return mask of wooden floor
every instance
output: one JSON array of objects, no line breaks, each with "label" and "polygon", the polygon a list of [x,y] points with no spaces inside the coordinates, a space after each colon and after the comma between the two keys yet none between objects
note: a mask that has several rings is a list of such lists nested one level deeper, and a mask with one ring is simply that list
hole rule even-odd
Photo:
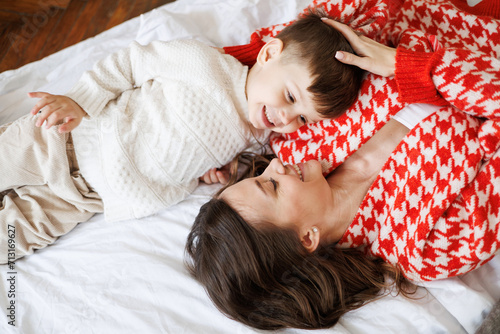
[{"label": "wooden floor", "polygon": [[0,72],[20,67],[26,64],[43,58],[55,52],[91,37],[120,23],[174,0],[0,0]]}]

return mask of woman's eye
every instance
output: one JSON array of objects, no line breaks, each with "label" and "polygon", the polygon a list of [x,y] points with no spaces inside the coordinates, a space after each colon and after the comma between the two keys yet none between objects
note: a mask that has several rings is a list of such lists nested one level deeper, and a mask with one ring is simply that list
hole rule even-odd
[{"label": "woman's eye", "polygon": [[294,97],[293,96],[290,92],[287,92],[288,99],[290,103],[294,103],[295,101]]},{"label": "woman's eye", "polygon": [[273,186],[275,192],[277,189],[277,183],[273,178],[269,178],[269,182],[271,182]]},{"label": "woman's eye", "polygon": [[305,116],[301,115],[299,116],[300,118],[300,120],[302,124],[307,124],[307,120]]}]

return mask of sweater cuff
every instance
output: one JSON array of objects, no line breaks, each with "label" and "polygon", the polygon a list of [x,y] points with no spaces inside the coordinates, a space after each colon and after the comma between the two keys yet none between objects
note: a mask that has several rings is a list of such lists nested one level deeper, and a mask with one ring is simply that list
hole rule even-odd
[{"label": "sweater cuff", "polygon": [[418,52],[408,50],[401,48],[397,48],[396,55],[396,62],[395,77],[399,92],[399,101],[403,103],[426,103],[440,106],[448,104],[439,94],[433,81],[431,72],[432,60],[434,53]]},{"label": "sweater cuff", "polygon": [[79,81],[66,93],[64,95],[70,98],[74,101],[86,112],[89,117],[95,117],[100,114],[102,110],[110,100],[114,98],[111,93],[105,94],[104,95],[102,91],[98,91],[99,87],[96,86],[97,89],[92,89],[92,87],[84,82]]},{"label": "sweater cuff", "polygon": [[261,48],[266,44],[258,35],[254,33],[249,44],[234,46],[224,47],[225,53],[231,55],[239,60],[243,64],[250,67],[254,65]]}]

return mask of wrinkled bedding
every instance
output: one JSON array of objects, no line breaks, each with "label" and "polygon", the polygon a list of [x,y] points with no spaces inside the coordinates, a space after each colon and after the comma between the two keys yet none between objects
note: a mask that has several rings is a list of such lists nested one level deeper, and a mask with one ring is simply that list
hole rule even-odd
[{"label": "wrinkled bedding", "polygon": [[[105,222],[103,215],[96,215],[89,221],[81,224],[54,244],[18,261],[10,268],[6,265],[0,266],[0,333],[38,334],[43,333],[218,333],[239,334],[259,332],[227,318],[214,307],[202,287],[188,275],[183,263],[185,240],[199,208],[219,187],[201,184],[186,200],[151,217],[114,223]],[[36,102],[26,97],[27,92],[37,90],[59,93],[66,92],[85,70],[91,68],[95,61],[135,40],[143,44],[156,39],[194,38],[216,46],[244,44],[255,29],[292,19],[309,4],[308,0],[179,0],[166,5],[37,62],[0,74],[0,124],[11,121],[27,113]],[[474,333],[495,302],[500,299],[500,258],[498,254],[492,261],[479,269],[463,276],[429,283],[419,289],[415,299],[389,295],[345,315],[335,327],[313,333]],[[282,333],[308,333],[303,330],[288,329]]]}]

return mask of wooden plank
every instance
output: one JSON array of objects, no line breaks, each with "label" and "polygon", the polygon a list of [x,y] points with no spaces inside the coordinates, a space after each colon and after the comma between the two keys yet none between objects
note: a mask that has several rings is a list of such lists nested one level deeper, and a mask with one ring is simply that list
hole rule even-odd
[{"label": "wooden plank", "polygon": [[118,1],[107,2],[105,1],[101,1],[99,6],[89,22],[88,27],[85,32],[83,39],[87,39],[96,35],[100,32],[104,30],[104,28],[107,24],[116,8],[118,4]]},{"label": "wooden plank", "polygon": [[141,14],[147,12],[151,8],[150,5],[150,1],[148,0],[136,0],[129,14],[129,17],[126,19],[130,19],[140,15]]},{"label": "wooden plank", "polygon": [[150,7],[151,10],[158,7],[163,5],[167,3],[173,2],[173,0],[169,1],[161,0],[151,0]]},{"label": "wooden plank", "polygon": [[48,7],[66,8],[71,0],[42,0],[44,1],[36,0],[0,0],[0,8],[4,11],[9,11],[23,13],[28,13],[33,14],[39,11],[41,6]]},{"label": "wooden plank", "polygon": [[106,0],[99,1],[95,0],[93,1],[88,1],[77,19],[76,23],[67,34],[67,37],[61,47],[61,48],[65,48],[72,45],[84,40],[86,35],[86,31],[91,23],[93,17],[98,14],[98,10],[102,2],[106,2]]},{"label": "wooden plank", "polygon": [[136,0],[135,6],[134,7],[130,13],[129,17],[126,19],[129,19],[140,15],[150,11],[158,7],[168,3],[174,2],[176,0]]},{"label": "wooden plank", "polygon": [[[72,45],[125,21],[166,3],[173,2],[173,0],[0,0],[0,72],[16,68],[34,60],[40,59],[66,47]],[[18,10],[20,12],[5,11],[6,5]],[[66,6],[64,11],[57,8]]]},{"label": "wooden plank", "polygon": [[[48,38],[42,50],[41,57],[44,57],[54,53],[64,48],[68,36],[73,29],[77,30],[82,29],[81,24],[79,18],[86,5],[86,1],[72,1],[62,15],[56,26],[51,34]],[[88,22],[84,22],[83,24],[88,24]]]},{"label": "wooden plank", "polygon": [[9,32],[6,38],[10,46],[2,59],[2,66],[1,70],[5,70],[4,66],[8,66],[11,68],[16,68],[36,60],[40,59],[39,51],[43,46],[52,28],[57,20],[57,16],[64,10],[57,7],[48,7],[43,3],[40,2],[40,6],[34,14],[29,16],[26,15],[22,16],[20,22],[21,26],[19,30]]},{"label": "wooden plank", "polygon": [[136,1],[134,0],[119,0],[115,9],[106,25],[104,29],[105,30],[109,29],[127,20],[128,17],[133,8],[133,6]]},{"label": "wooden plank", "polygon": [[27,34],[27,30],[24,29],[24,26],[20,26],[19,29],[11,30],[6,34],[5,39],[9,46],[6,53],[2,59],[0,66],[0,71],[4,71],[8,69],[14,69],[19,67],[22,62],[22,57],[29,43],[29,39],[25,37]]},{"label": "wooden plank", "polygon": [[6,56],[11,47],[12,42],[12,38],[18,34],[21,28],[21,24],[12,24],[3,26],[0,32],[0,36],[3,36],[0,40],[0,72],[13,68],[17,62],[18,57],[14,58],[6,58]]},{"label": "wooden plank", "polygon": [[44,58],[42,51],[46,43],[54,36],[53,32],[57,24],[60,20],[64,11],[64,9],[52,7],[53,11],[47,14],[47,22],[39,25],[39,29],[36,35],[32,38],[28,48],[24,54],[23,53],[22,65]]},{"label": "wooden plank", "polygon": [[3,25],[9,23],[14,22],[18,22],[22,19],[20,18],[24,15],[22,13],[6,11],[0,10],[0,21]]}]

